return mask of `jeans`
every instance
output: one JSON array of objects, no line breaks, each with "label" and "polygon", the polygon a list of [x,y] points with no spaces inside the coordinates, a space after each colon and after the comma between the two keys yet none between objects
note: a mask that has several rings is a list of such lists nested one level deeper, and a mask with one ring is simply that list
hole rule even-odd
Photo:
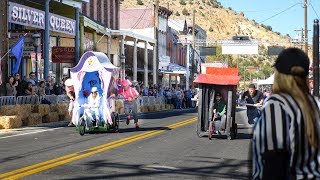
[{"label": "jeans", "polygon": [[126,115],[131,114],[131,112],[134,118],[134,123],[137,123],[138,122],[137,109],[137,105],[136,100],[130,102],[128,101],[124,101],[124,111]]},{"label": "jeans", "polygon": [[248,122],[249,124],[253,124],[257,121],[260,116],[260,113],[258,109],[256,108],[254,109],[248,109],[247,112]]}]

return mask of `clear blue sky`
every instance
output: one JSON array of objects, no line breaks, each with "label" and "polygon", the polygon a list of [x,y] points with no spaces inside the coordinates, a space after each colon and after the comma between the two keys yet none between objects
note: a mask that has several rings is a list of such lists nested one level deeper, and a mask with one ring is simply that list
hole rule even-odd
[{"label": "clear blue sky", "polygon": [[[234,11],[240,12],[240,11],[244,12],[245,16],[250,19],[254,19],[257,23],[261,23],[266,25],[270,25],[274,31],[280,32],[282,34],[289,34],[294,39],[297,33],[293,30],[304,28],[304,10],[303,6],[304,0],[217,0],[226,8],[231,7]],[[320,15],[320,0],[308,0],[308,29],[311,30],[308,34],[309,36],[309,41],[312,36],[313,32],[313,23],[314,19],[318,19]]]}]

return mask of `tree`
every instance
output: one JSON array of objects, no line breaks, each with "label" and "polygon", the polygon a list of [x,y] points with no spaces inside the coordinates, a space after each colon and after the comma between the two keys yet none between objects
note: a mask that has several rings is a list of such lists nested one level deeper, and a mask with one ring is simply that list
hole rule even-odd
[{"label": "tree", "polygon": [[209,29],[210,32],[213,32],[213,28],[211,26]]},{"label": "tree", "polygon": [[176,10],[175,16],[180,16],[180,13],[177,11]]},{"label": "tree", "polygon": [[143,1],[141,0],[137,0],[137,4],[140,5],[144,5]]}]

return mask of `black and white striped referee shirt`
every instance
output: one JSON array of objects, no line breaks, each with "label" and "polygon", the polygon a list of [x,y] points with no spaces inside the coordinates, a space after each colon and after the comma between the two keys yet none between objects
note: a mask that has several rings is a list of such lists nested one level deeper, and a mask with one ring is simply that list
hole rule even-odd
[{"label": "black and white striped referee shirt", "polygon": [[[318,142],[317,148],[313,148],[308,142],[306,128],[306,124],[304,118],[303,113],[293,98],[286,94],[280,94],[282,95],[273,94],[265,103],[262,110],[261,116],[254,126],[253,137],[253,179],[282,179],[285,175],[285,179],[320,179],[320,142]],[[317,117],[318,140],[320,140],[320,122],[320,117]],[[313,102],[317,104],[316,107],[320,107],[319,101],[310,96]],[[286,176],[290,173],[290,177]]]}]

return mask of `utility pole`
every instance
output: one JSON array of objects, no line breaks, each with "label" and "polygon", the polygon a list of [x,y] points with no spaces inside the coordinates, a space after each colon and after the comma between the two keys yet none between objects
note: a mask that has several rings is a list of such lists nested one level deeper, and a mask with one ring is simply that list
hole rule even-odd
[{"label": "utility pole", "polygon": [[308,3],[307,5],[307,0],[305,0],[304,3],[304,21],[305,25],[304,34],[304,45],[305,52],[308,56],[308,33],[307,18],[307,9]]},{"label": "utility pole", "polygon": [[192,44],[193,49],[192,56],[191,61],[192,59],[191,68],[192,68],[191,71],[191,80],[192,88],[194,87],[193,83],[194,79],[195,69],[195,50],[196,46],[194,45],[196,45],[195,40],[196,42],[195,35],[195,9],[193,12],[193,22],[192,33],[193,39],[192,37],[193,41],[193,46]]},{"label": "utility pole", "polygon": [[154,55],[155,57],[153,59],[153,66],[157,67],[152,69],[156,70],[154,71],[153,72],[153,84],[157,84],[158,79],[159,77],[158,78],[159,55],[159,48],[158,50],[159,44],[159,38],[158,34],[159,24],[159,0],[156,0],[155,3],[154,17],[155,17],[154,21],[155,33],[155,39],[156,41],[154,47]]},{"label": "utility pole", "polygon": [[303,46],[304,34],[304,29],[302,28],[299,30],[293,30],[297,32],[301,32],[300,36],[300,40],[298,41],[297,42],[297,43],[301,50],[302,48],[303,50]]},{"label": "utility pole", "polygon": [[315,18],[314,23],[313,41],[313,95],[317,97],[319,97],[319,20]]},{"label": "utility pole", "polygon": [[[7,80],[6,78],[8,75],[8,62],[7,58],[8,56],[1,59],[6,53],[8,50],[8,37],[7,16],[8,0],[4,0],[0,2],[0,24],[4,25],[2,26],[0,26],[0,84],[1,86],[1,80],[3,84]],[[2,69],[2,74],[1,72]]]}]

